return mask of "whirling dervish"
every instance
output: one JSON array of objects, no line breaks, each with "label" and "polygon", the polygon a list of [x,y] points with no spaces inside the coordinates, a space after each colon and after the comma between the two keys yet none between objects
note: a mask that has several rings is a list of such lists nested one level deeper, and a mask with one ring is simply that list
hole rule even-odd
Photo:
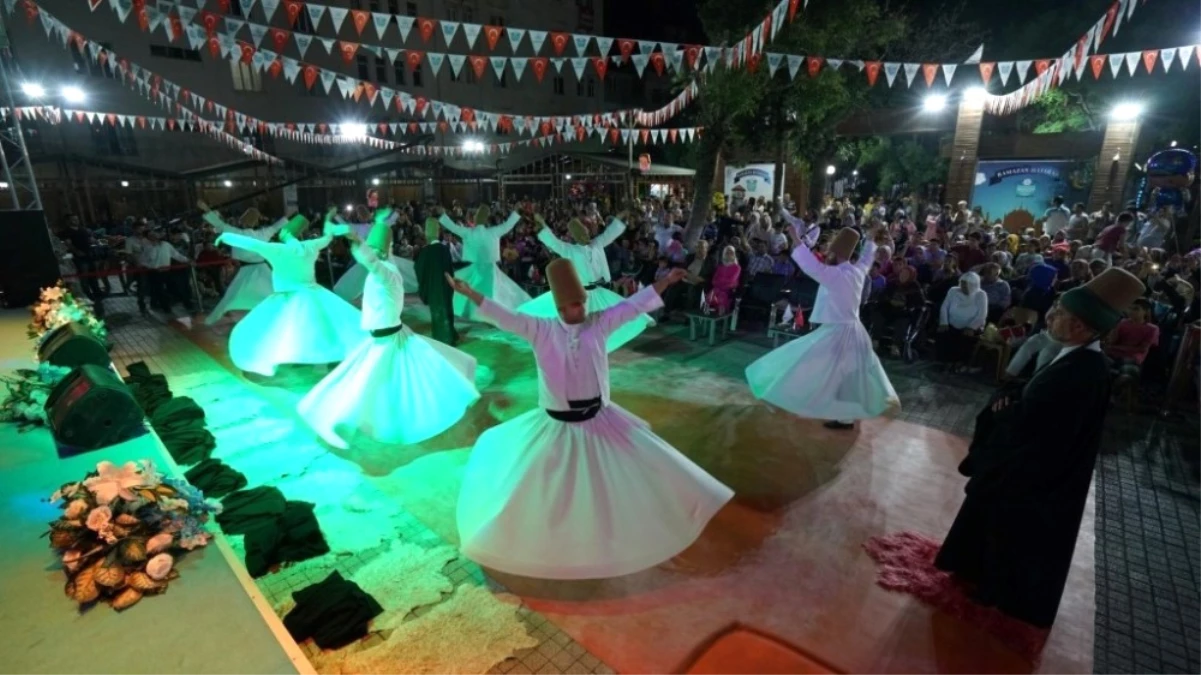
[{"label": "whirling dervish", "polygon": [[[821,325],[815,331],[775,349],[748,366],[746,376],[753,396],[798,416],[826,420],[827,429],[851,429],[854,421],[879,416],[891,408],[899,408],[899,399],[873,349],[870,337],[859,318],[863,286],[874,257],[876,241],[866,242],[857,262],[850,262],[861,235],[851,227],[840,230],[829,245],[825,263],[818,260],[804,242],[812,233],[803,232],[797,219],[788,218],[797,244],[791,255],[804,273],[820,284],[810,321]],[[869,234],[881,238],[882,231],[875,227]]]},{"label": "whirling dervish", "polygon": [[[440,224],[448,230],[462,239],[463,245],[462,259],[470,264],[457,271],[455,276],[477,290],[486,297],[509,309],[515,309],[532,298],[497,265],[501,259],[500,239],[514,228],[522,217],[514,210],[503,224],[496,226],[487,226],[491,212],[487,206],[481,206],[476,212],[473,226],[465,227],[452,220],[443,210],[439,217]],[[476,307],[461,296],[455,296],[454,301],[455,314],[468,321],[476,316]]]},{"label": "whirling dervish", "polygon": [[463,352],[414,332],[401,321],[405,292],[400,272],[390,258],[392,232],[387,210],[378,212],[365,244],[352,234],[352,256],[370,273],[365,282],[361,327],[370,334],[298,404],[298,412],[322,439],[337,448],[361,447],[365,442],[392,445],[415,444],[439,434],[455,424],[480,397],[474,383],[476,360]]},{"label": "whirling dervish", "polygon": [[[219,302],[206,318],[205,325],[214,325],[229,311],[250,311],[272,293],[272,272],[265,259],[259,254],[247,249],[232,248],[232,258],[240,263],[239,269]],[[252,207],[243,213],[236,226],[227,223],[202,200],[197,205],[203,213],[203,219],[215,228],[219,234],[229,233],[244,236],[263,242],[271,240],[284,226],[288,221],[286,217],[269,226],[257,227],[262,219],[260,212]]]},{"label": "whirling dervish", "polygon": [[[356,259],[355,264],[345,271],[335,284],[333,290],[339,297],[353,304],[358,302],[363,295],[365,285],[369,272],[365,266]],[[402,276],[405,293],[417,293],[418,283],[413,261],[393,255],[390,249],[386,254]],[[361,222],[357,223],[345,223],[359,240],[366,238],[373,227],[370,214],[357,213]],[[388,223],[388,227],[393,227],[400,216],[398,212],[393,212]]]},{"label": "whirling dervish", "polygon": [[241,370],[267,376],[274,375],[278,366],[288,364],[330,364],[342,361],[348,353],[362,342],[365,334],[359,326],[361,312],[317,283],[315,277],[315,264],[320,252],[330,244],[335,233],[331,210],[325,221],[323,237],[309,240],[300,239],[309,225],[308,219],[298,215],[289,220],[280,233],[280,243],[269,243],[239,234],[225,233],[218,238],[218,242],[259,254],[271,264],[274,292],[237,323],[229,338],[230,359]]},{"label": "whirling dervish", "polygon": [[734,493],[650,430],[648,423],[610,401],[607,338],[625,324],[662,306],[661,293],[686,274],[682,268],[603,312],[586,312],[587,295],[570,261],[558,258],[547,266],[547,275],[559,314],[553,320],[516,313],[483,296],[460,279],[447,276],[447,281],[495,324],[531,343],[538,370],[540,407],[486,431],[475,443],[464,476],[456,512],[461,551],[478,564],[507,573],[546,579],[592,579],[619,576],[650,568],[679,554],[694,542],[709,521]]},{"label": "whirling dervish", "polygon": [[[586,311],[590,314],[602,311],[623,301],[622,297],[608,288],[611,278],[609,265],[604,248],[619,238],[626,228],[625,222],[626,212],[621,212],[596,238],[592,238],[587,227],[579,220],[573,218],[568,224],[568,229],[575,243],[568,243],[558,239],[547,226],[540,214],[535,214],[534,218],[539,227],[538,238],[547,248],[564,259],[571,261],[579,276],[587,294]],[[642,314],[624,325],[609,335],[606,342],[607,351],[613,352],[632,340],[656,322],[648,315]],[[519,312],[542,318],[553,318],[559,316],[553,293],[549,291],[518,307]]]}]

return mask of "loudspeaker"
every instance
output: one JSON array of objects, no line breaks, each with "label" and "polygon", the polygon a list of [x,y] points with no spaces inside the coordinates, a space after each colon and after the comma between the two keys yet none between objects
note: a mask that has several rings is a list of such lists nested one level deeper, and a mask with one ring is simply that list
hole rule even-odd
[{"label": "loudspeaker", "polygon": [[144,414],[124,382],[108,367],[86,364],[73,371],[53,388],[45,405],[49,425],[55,439],[60,444],[59,455],[65,457],[118,444],[145,432]]},{"label": "loudspeaker", "polygon": [[0,248],[0,293],[6,306],[12,308],[29,306],[37,301],[42,288],[55,285],[60,277],[60,271],[43,211],[0,211],[0,241],[5,242]]},{"label": "loudspeaker", "polygon": [[45,339],[38,351],[38,361],[73,369],[83,365],[92,365],[107,367],[111,361],[105,344],[99,341],[88,328],[76,322],[71,322],[53,330]]}]

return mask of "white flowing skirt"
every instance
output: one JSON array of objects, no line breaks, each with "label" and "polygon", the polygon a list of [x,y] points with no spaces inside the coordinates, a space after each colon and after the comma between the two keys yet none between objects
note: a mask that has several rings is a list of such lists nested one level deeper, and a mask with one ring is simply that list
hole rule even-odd
[{"label": "white flowing skirt", "polygon": [[[515,311],[523,304],[531,300],[529,294],[503,272],[495,262],[473,263],[457,271],[454,276],[465,281],[473,288],[485,297],[506,308]],[[455,315],[468,320],[475,320],[477,307],[461,294],[455,294],[453,302]]]},{"label": "white flowing skirt", "polygon": [[514,575],[551,579],[587,579],[615,577],[648,569],[677,555],[693,543],[716,512],[734,496],[730,490],[652,432],[647,423],[612,403],[591,420],[579,423],[560,422],[538,408],[487,431],[477,440],[467,465],[457,507],[457,524],[463,554],[484,566]]},{"label": "white flowing skirt", "polygon": [[860,322],[841,324],[827,324],[768,353],[747,367],[746,376],[751,391],[755,397],[801,417],[826,420],[853,420],[873,418],[900,406],[898,397],[872,347],[870,336]]},{"label": "white flowing skirt", "polygon": [[[348,302],[355,303],[361,298],[369,272],[364,266],[356,262],[338,279],[333,289],[334,293]],[[409,259],[393,256],[392,260],[396,265],[402,277],[405,292],[410,294],[418,292],[418,285],[414,262]]]},{"label": "white flowing skirt", "polygon": [[269,265],[265,263],[242,264],[219,302],[206,319],[206,325],[212,325],[219,321],[229,311],[250,311],[273,293],[272,271]]},{"label": "white flowing skirt", "polygon": [[[608,337],[606,343],[607,352],[614,352],[655,324],[655,320],[645,313],[622,326]],[[519,307],[518,311],[532,316],[544,318],[554,318],[559,315],[552,293],[546,292]],[[590,314],[602,311],[620,303],[624,300],[619,294],[605,288],[596,288],[588,291],[586,311]]]},{"label": "white flowing skirt", "polygon": [[333,371],[322,380],[298,405],[299,414],[323,440],[333,446],[344,449],[370,443],[389,445],[415,444],[438,435],[455,424],[480,397],[475,385],[476,360],[468,354],[418,334],[405,327],[395,335],[379,338],[369,337]]},{"label": "white flowing skirt", "polygon": [[268,376],[274,375],[278,366],[286,364],[323,364],[340,362],[369,335],[360,328],[360,311],[324,288],[315,284],[299,290],[273,293],[236,324],[230,335],[229,346],[231,361],[241,370]]}]

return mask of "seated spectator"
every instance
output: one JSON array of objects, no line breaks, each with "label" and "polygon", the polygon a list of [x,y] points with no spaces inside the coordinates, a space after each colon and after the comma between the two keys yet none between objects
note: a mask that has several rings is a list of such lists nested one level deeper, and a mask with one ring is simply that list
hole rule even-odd
[{"label": "seated spectator", "polygon": [[1070,258],[1070,251],[1064,250],[1059,250],[1054,252],[1046,263],[1056,268],[1058,279],[1063,280],[1067,279],[1071,277],[1071,271],[1069,262]]},{"label": "seated spectator", "polygon": [[910,326],[924,308],[925,300],[924,290],[916,280],[915,270],[907,266],[903,266],[898,269],[895,279],[887,283],[877,299],[876,305],[872,313],[871,334],[877,342],[883,334],[891,337],[890,354],[895,357],[899,356]]},{"label": "seated spectator", "polygon": [[1057,292],[1062,293],[1082,285],[1092,279],[1093,275],[1087,262],[1083,260],[1073,260],[1070,264],[1071,276],[1067,279],[1056,282],[1055,287]]},{"label": "seated spectator", "polygon": [[1016,343],[1019,347],[1011,359],[1006,369],[1006,375],[1010,378],[1015,378],[1020,376],[1031,361],[1035,361],[1035,373],[1053,361],[1062,349],[1064,345],[1054,340],[1045,330],[1028,337],[1019,339]]},{"label": "seated spectator", "polygon": [[1043,324],[1047,312],[1053,304],[1056,296],[1055,283],[1057,272],[1053,266],[1042,264],[1031,267],[1027,275],[1027,284],[1019,306],[1037,312],[1039,316],[1039,323]]},{"label": "seated spectator", "polygon": [[954,364],[962,364],[969,355],[969,351],[986,322],[988,313],[988,297],[980,288],[980,278],[975,272],[967,272],[960,277],[958,286],[946,294],[940,310],[938,334],[936,340],[937,357],[941,361]]},{"label": "seated spectator", "polygon": [[768,253],[766,242],[759,240],[755,240],[752,247],[752,252],[748,259],[746,279],[748,282],[760,273],[770,273],[775,261]]},{"label": "seated spectator", "polygon": [[1011,304],[1011,289],[1007,281],[1000,279],[1001,267],[994,263],[988,263],[981,267],[980,276],[981,280],[980,289],[984,291],[988,298],[988,321],[996,323]]},{"label": "seated spectator", "polygon": [[783,250],[774,257],[771,273],[784,276],[789,280],[796,274],[798,270],[787,250]]},{"label": "seated spectator", "polygon": [[1104,353],[1111,358],[1123,384],[1137,383],[1141,373],[1141,367],[1151,348],[1157,344],[1159,339],[1159,328],[1148,320],[1152,305],[1145,299],[1139,298],[1128,311],[1128,317],[1120,322],[1110,335],[1103,347]]},{"label": "seated spectator", "polygon": [[723,250],[721,264],[717,266],[708,300],[709,305],[717,314],[726,314],[733,310],[734,296],[740,282],[742,269],[738,262],[737,254],[733,246],[728,246]]},{"label": "seated spectator", "polygon": [[981,246],[982,236],[980,232],[970,232],[965,243],[952,247],[952,252],[958,258],[960,270],[970,271],[988,262],[987,255]]}]

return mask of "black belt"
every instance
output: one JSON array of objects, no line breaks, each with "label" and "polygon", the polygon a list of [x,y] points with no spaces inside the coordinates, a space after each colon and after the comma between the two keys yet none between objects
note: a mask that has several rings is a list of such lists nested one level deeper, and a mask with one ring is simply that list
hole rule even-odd
[{"label": "black belt", "polygon": [[601,397],[579,401],[574,400],[568,401],[571,410],[563,411],[546,409],[547,414],[554,419],[562,422],[575,423],[583,422],[593,418],[602,410],[603,404]]},{"label": "black belt", "polygon": [[608,288],[609,282],[607,281],[601,281],[585,286],[584,288],[587,292],[599,288]]},{"label": "black belt", "polygon": [[255,262],[251,262],[237,261],[243,267],[247,266],[260,265],[267,264],[267,261],[263,261]]},{"label": "black belt", "polygon": [[400,332],[403,328],[403,324],[399,324],[393,327],[381,329],[376,329],[369,331],[371,336],[374,338],[382,338],[394,335]]}]

